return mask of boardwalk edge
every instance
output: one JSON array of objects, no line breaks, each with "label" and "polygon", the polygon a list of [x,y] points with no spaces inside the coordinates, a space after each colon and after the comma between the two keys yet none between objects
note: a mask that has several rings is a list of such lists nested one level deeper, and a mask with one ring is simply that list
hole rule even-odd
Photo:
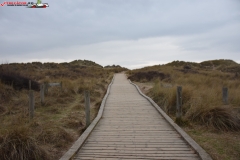
[{"label": "boardwalk edge", "polygon": [[183,138],[191,147],[195,150],[202,160],[212,160],[212,159],[208,153],[192,139],[189,135],[174,122],[160,107],[149,97],[142,93],[138,86],[129,80],[130,84],[134,85],[137,89],[140,94],[141,95],[149,101],[156,109],[168,122]]},{"label": "boardwalk edge", "polygon": [[112,80],[108,87],[107,91],[103,99],[97,116],[92,122],[89,126],[78,139],[72,146],[59,160],[71,160],[73,158],[83,145],[86,140],[95,127],[98,123],[102,116],[106,101],[110,92],[111,85],[113,84],[114,79],[115,75],[114,75]]}]

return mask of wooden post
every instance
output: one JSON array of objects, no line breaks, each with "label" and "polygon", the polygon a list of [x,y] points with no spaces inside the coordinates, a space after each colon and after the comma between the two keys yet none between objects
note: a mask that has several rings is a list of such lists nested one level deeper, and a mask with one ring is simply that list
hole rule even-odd
[{"label": "wooden post", "polygon": [[42,84],[40,89],[40,93],[41,103],[42,106],[44,103],[44,84]]},{"label": "wooden post", "polygon": [[29,90],[31,90],[31,80],[29,80]]},{"label": "wooden post", "polygon": [[60,83],[61,90],[62,92],[62,80]]},{"label": "wooden post", "polygon": [[47,95],[48,93],[48,83],[46,82],[44,82],[44,94]]},{"label": "wooden post", "polygon": [[181,118],[182,114],[182,87],[181,86],[177,86],[177,96],[176,100],[177,98],[176,103],[176,118]]},{"label": "wooden post", "polygon": [[89,91],[85,91],[84,93],[85,97],[85,110],[86,122],[86,126],[87,128],[90,124],[90,96]]},{"label": "wooden post", "polygon": [[32,90],[29,92],[29,116],[31,120],[34,116],[34,94]]},{"label": "wooden post", "polygon": [[227,87],[223,87],[222,90],[222,94],[223,102],[226,106],[228,103],[228,88]]}]

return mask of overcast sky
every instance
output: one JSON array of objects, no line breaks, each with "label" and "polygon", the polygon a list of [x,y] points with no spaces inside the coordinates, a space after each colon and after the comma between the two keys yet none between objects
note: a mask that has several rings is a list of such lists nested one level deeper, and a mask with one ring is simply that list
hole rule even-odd
[{"label": "overcast sky", "polygon": [[[0,7],[0,57],[1,63],[41,61],[42,62],[67,62],[78,59],[85,59],[94,61],[104,66],[115,64],[130,68],[137,68],[149,65],[169,63],[174,60],[194,61],[197,62],[214,59],[231,59],[239,63],[240,61],[240,0],[131,0],[58,0],[47,0],[42,3],[49,3],[49,7],[45,9],[34,9],[22,7],[12,7],[8,6]],[[0,0],[1,4],[5,1]]]}]

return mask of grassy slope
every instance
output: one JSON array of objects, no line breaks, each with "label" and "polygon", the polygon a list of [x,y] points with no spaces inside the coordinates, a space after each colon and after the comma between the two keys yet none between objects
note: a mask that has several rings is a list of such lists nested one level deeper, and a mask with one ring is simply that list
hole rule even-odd
[{"label": "grassy slope", "polygon": [[63,87],[61,91],[59,87],[50,87],[48,93],[45,98],[45,103],[41,106],[40,99],[40,95],[38,90],[34,91],[35,99],[35,116],[33,120],[29,121],[28,112],[28,89],[15,90],[20,88],[18,87],[14,89],[13,86],[6,85],[2,82],[0,82],[0,119],[1,123],[0,134],[0,151],[1,159],[21,159],[20,156],[24,159],[59,159],[68,149],[81,134],[85,128],[84,94],[83,94],[84,90],[89,90],[91,99],[91,121],[95,118],[107,87],[111,80],[114,72],[125,70],[120,68],[116,69],[105,69],[101,66],[93,62],[84,60],[84,61],[79,60],[69,63],[63,63],[59,64],[53,63],[44,63],[36,62],[25,64],[8,64],[0,65],[1,74],[3,73],[13,75],[15,76],[15,80],[19,79],[18,83],[13,82],[11,83],[17,86],[23,85],[20,82],[19,77],[24,76],[38,83],[49,82],[63,82]]},{"label": "grassy slope", "polygon": [[[141,89],[156,102],[166,112],[175,120],[176,92],[176,86],[181,85],[183,88],[183,124],[182,128],[191,136],[215,159],[226,159],[237,160],[240,156],[240,144],[239,142],[240,136],[239,132],[240,128],[240,97],[239,99],[240,91],[240,79],[239,75],[240,71],[240,65],[230,60],[216,60],[199,63],[195,63],[179,61],[175,61],[165,65],[159,66],[146,67],[138,70],[129,71],[129,78],[134,81],[137,81]],[[225,106],[222,102],[221,96],[221,90],[223,86],[229,87],[229,104]]]}]

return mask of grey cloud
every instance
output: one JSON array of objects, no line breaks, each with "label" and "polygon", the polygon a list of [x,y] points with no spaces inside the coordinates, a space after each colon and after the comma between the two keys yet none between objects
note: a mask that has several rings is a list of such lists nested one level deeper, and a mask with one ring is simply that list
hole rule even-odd
[{"label": "grey cloud", "polygon": [[[216,52],[229,51],[230,55],[237,56],[240,50],[238,43],[240,31],[235,28],[231,28],[224,27],[233,24],[240,24],[240,13],[239,11],[240,1],[236,0],[202,1],[191,1],[193,0],[179,1],[139,0],[138,1],[132,0],[125,1],[119,0],[95,0],[63,1],[52,0],[48,2],[50,7],[46,9],[28,9],[21,7],[5,7],[0,9],[0,29],[2,32],[0,37],[1,57],[7,57],[19,55],[27,59],[31,57],[41,58],[50,57],[49,51],[59,48],[59,57],[65,57],[64,53],[60,53],[62,48],[70,48],[78,46],[87,46],[93,44],[101,44],[102,42],[127,41],[131,40],[136,41],[140,39],[163,37],[173,37],[179,40],[175,43],[180,46],[182,52],[194,52],[199,53],[199,51],[207,53],[210,49]],[[101,54],[111,57],[110,53],[105,50],[101,53],[96,48],[95,52],[91,51],[90,57],[101,61]],[[120,55],[119,63],[129,65],[131,61],[125,63],[124,57]],[[151,57],[156,58],[161,57],[154,52]],[[124,52],[132,51],[132,47],[128,47]],[[216,35],[216,30],[220,30],[226,28],[223,32],[218,32]],[[36,52],[42,52],[42,57],[38,56]],[[144,45],[148,49],[150,53],[152,49]],[[76,54],[72,54],[73,60],[75,55],[79,59]],[[107,46],[113,51],[112,46]],[[43,54],[48,52],[48,56]],[[80,57],[84,53],[79,53]],[[139,59],[139,63],[144,63]],[[117,60],[113,59],[113,63]],[[129,53],[124,54],[129,55]]]}]

